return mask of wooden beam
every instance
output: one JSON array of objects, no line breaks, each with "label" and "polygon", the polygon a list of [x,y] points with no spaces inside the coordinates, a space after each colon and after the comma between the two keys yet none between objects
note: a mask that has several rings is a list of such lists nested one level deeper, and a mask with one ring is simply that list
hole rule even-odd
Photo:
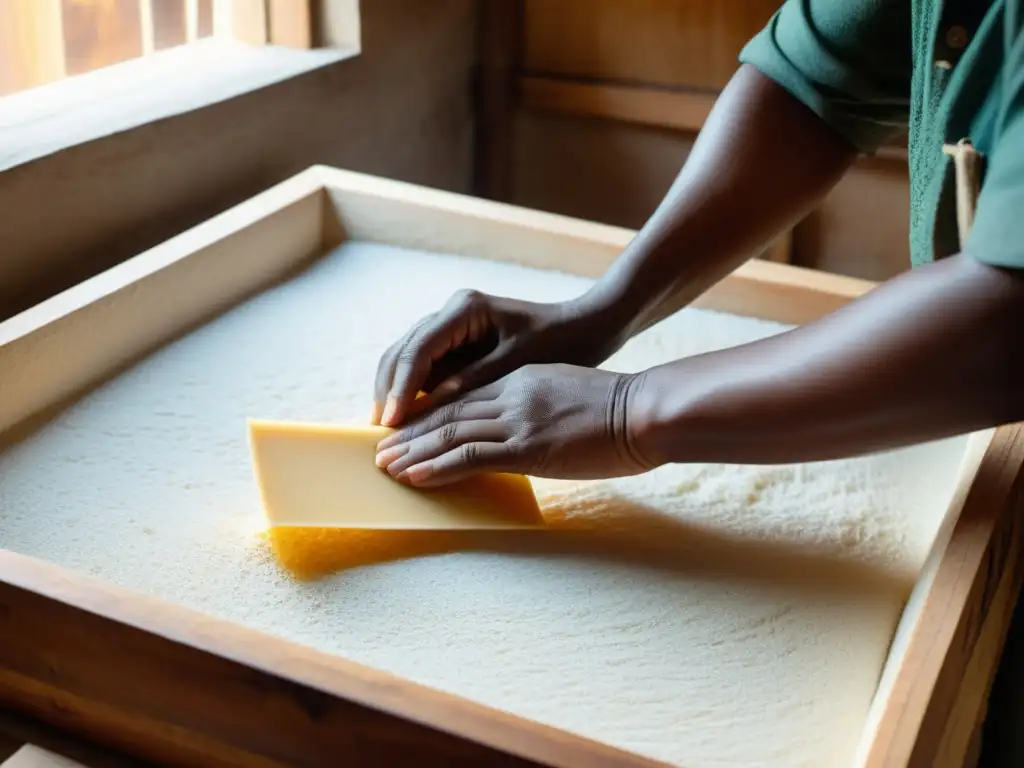
[{"label": "wooden beam", "polygon": [[62,78],[66,75],[64,48],[63,14],[61,0],[4,0],[0,5],[0,96],[45,84]]},{"label": "wooden beam", "polygon": [[512,179],[511,172],[513,149],[514,116],[516,105],[516,78],[522,59],[523,35],[523,6],[521,0],[479,0],[478,5],[478,67],[476,83],[477,114],[473,192],[480,197],[502,201],[510,199],[512,192]]},{"label": "wooden beam", "polygon": [[253,45],[265,45],[267,41],[267,13],[266,0],[221,0],[214,5],[214,36],[231,38]]},{"label": "wooden beam", "polygon": [[518,81],[522,100],[527,107],[556,112],[617,120],[689,132],[699,132],[714,105],[718,94],[706,92],[670,90],[640,86],[590,82],[533,76],[524,76]]},{"label": "wooden beam", "polygon": [[140,31],[142,46],[142,52],[143,56],[152,54],[155,50],[155,25],[152,0],[139,0],[139,9]]},{"label": "wooden beam", "polygon": [[[571,79],[536,76],[524,76],[519,79],[519,89],[523,105],[531,108],[566,114],[614,120],[695,134],[701,130],[718,97],[715,92],[663,88],[641,85],[583,81]],[[907,162],[906,148],[898,143],[881,147],[875,154],[878,159]]]},{"label": "wooden beam", "polygon": [[268,39],[271,44],[303,49],[313,48],[313,22],[311,0],[267,0],[267,19]]}]

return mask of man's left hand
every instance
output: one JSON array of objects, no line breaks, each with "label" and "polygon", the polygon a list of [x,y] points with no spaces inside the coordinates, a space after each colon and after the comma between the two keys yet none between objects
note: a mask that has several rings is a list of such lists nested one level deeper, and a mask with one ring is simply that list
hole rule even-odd
[{"label": "man's left hand", "polygon": [[591,479],[638,474],[651,469],[633,449],[628,405],[642,382],[642,375],[619,374],[592,368],[558,364],[527,365],[495,382],[422,416],[378,444],[377,464],[396,479],[421,488],[445,485],[481,472],[504,472],[565,479]]}]

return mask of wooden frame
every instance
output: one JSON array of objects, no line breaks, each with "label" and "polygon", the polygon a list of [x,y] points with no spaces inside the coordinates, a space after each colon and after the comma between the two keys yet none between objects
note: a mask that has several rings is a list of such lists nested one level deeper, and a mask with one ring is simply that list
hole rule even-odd
[{"label": "wooden frame", "polygon": [[[62,79],[69,73],[66,45],[65,10],[61,0],[5,0],[0,6],[0,95],[22,91]],[[213,35],[238,40],[254,45],[277,45],[302,49],[314,48],[314,0],[210,0],[213,4]],[[154,0],[137,0],[138,6],[141,57],[152,55],[157,49]],[[199,0],[178,0],[181,4],[183,25],[180,31],[182,43],[193,43],[200,39],[199,20]]]},{"label": "wooden frame", "polygon": [[[308,766],[424,764],[434,758],[446,765],[655,766],[657,762],[523,719],[243,627],[106,584],[39,560],[0,549],[0,703],[103,744],[161,764],[219,766]],[[0,431],[9,436],[160,345],[286,276],[345,239],[373,241],[598,276],[635,234],[626,230],[317,166],[145,253],[0,324],[0,368],[10,372],[0,404]],[[974,438],[946,523],[904,614],[865,732],[862,764],[872,766],[963,765],[968,762],[1021,580],[1018,510],[1024,462],[1024,432],[1014,424]],[[871,283],[763,261],[750,261],[697,300],[699,306],[790,323],[812,322],[872,289]]]}]

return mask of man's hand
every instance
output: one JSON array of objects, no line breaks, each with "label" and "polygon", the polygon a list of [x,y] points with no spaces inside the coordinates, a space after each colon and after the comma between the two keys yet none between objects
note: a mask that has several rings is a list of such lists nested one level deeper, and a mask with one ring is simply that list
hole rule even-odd
[{"label": "man's hand", "polygon": [[589,479],[638,474],[650,468],[634,453],[627,415],[629,402],[639,377],[562,364],[525,366],[497,381],[432,412],[380,442],[377,463],[397,479],[419,487],[441,486],[483,471],[511,472],[543,477]]},{"label": "man's hand", "polygon": [[597,365],[606,357],[612,334],[601,332],[600,308],[581,300],[558,303],[537,303],[486,295],[473,291],[461,291],[453,296],[441,310],[424,318],[385,352],[379,362],[375,386],[374,422],[395,428],[419,409],[413,405],[420,390],[430,395],[423,405],[436,407],[509,374],[526,363],[563,362],[584,365]]}]

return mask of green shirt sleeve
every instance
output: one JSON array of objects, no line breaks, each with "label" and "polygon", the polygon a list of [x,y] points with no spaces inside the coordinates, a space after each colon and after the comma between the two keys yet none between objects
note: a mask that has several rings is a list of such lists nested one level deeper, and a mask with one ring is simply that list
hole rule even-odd
[{"label": "green shirt sleeve", "polygon": [[906,130],[909,118],[912,69],[911,3],[891,0],[787,0],[762,31],[745,46],[740,55],[740,61],[750,65],[785,88],[844,136],[862,153],[870,154],[883,144]]},{"label": "green shirt sleeve", "polygon": [[964,250],[978,260],[995,266],[1024,268],[1024,11],[1020,10],[1023,3],[1008,3],[1005,16],[1006,30],[1005,53],[1001,77],[1001,95],[996,133],[985,164],[985,174],[976,209],[974,222]]}]

